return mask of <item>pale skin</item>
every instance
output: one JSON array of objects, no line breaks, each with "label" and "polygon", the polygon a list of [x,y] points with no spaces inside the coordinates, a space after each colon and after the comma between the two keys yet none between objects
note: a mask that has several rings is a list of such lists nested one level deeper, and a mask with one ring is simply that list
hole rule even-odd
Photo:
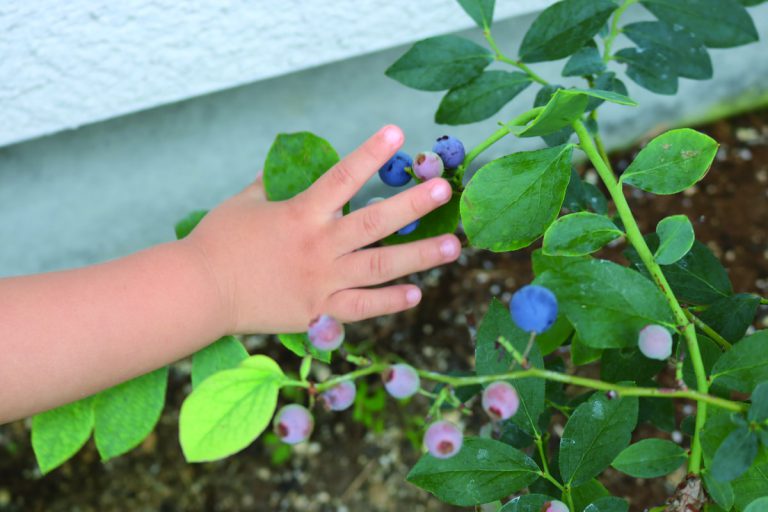
[{"label": "pale skin", "polygon": [[403,143],[403,133],[396,126],[385,126],[306,190],[288,201],[268,202],[260,179],[210,212],[188,237],[108,262],[74,270],[0,279],[0,423],[16,420],[81,398],[186,357],[225,334],[296,332],[305,331],[312,318],[326,313],[346,323],[402,311],[420,303],[420,288],[407,284],[379,286],[400,277],[453,261],[460,255],[460,243],[453,234],[390,247],[368,247],[451,199],[451,188],[445,180],[436,178],[342,217],[341,208]]}]

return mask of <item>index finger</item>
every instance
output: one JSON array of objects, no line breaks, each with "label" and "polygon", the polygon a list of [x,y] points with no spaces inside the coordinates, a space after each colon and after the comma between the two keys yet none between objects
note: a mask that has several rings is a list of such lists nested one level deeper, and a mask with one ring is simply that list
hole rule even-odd
[{"label": "index finger", "polygon": [[404,138],[402,131],[398,126],[388,125],[383,127],[354,151],[335,165],[319,178],[303,195],[321,209],[333,212],[341,209],[379,168],[384,165],[401,146]]}]

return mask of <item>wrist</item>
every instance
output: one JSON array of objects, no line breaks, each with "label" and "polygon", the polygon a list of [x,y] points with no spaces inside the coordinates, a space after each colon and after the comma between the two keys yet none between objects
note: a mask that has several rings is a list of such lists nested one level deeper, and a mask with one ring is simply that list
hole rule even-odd
[{"label": "wrist", "polygon": [[190,277],[195,280],[197,286],[203,290],[203,294],[207,299],[204,306],[207,310],[203,314],[211,319],[212,327],[219,335],[217,337],[235,333],[236,318],[233,294],[227,280],[217,271],[209,251],[192,237],[190,236],[174,242],[174,250],[178,252],[179,256],[190,267]]}]

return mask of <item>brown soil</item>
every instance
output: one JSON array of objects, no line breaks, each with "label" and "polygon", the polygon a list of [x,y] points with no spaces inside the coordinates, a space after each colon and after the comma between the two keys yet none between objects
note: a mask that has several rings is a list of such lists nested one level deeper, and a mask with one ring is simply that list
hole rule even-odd
[{"label": "brown soil", "polygon": [[[272,449],[260,441],[222,462],[190,465],[184,462],[177,439],[178,409],[189,390],[188,365],[181,363],[171,373],[167,406],[157,429],[138,449],[113,461],[101,463],[92,442],[64,466],[44,478],[38,473],[29,442],[28,421],[0,426],[0,511],[193,511],[200,510],[223,511],[442,511],[455,510],[405,482],[403,478],[420,453],[403,434],[403,429],[426,411],[426,400],[418,398],[402,408],[389,400],[382,431],[374,433],[353,420],[351,413],[317,413],[317,429],[310,444],[297,448],[287,462],[276,466],[269,461]],[[768,110],[721,121],[701,128],[722,143],[715,165],[704,181],[683,195],[661,197],[632,191],[631,202],[644,232],[651,231],[662,217],[681,212],[693,219],[698,238],[711,246],[728,268],[736,291],[768,294]],[[350,326],[348,340],[375,340],[371,348],[379,354],[394,353],[417,366],[443,371],[472,368],[473,351],[466,328],[466,315],[481,317],[492,295],[508,300],[510,291],[531,280],[530,251],[502,254],[466,250],[458,264],[411,277],[424,288],[424,302],[415,311]],[[616,494],[628,498],[633,512],[663,502],[683,475],[649,481],[629,478],[609,469],[600,479]],[[298,360],[278,347],[273,339],[250,338],[250,348],[277,358],[285,368],[298,369]],[[617,170],[627,167],[635,150],[614,157]],[[768,328],[767,308],[761,308],[756,325]],[[660,435],[645,426],[638,436]],[[609,252],[608,257],[622,259],[618,250]],[[334,364],[333,371],[345,371],[344,365]],[[595,368],[579,370],[590,374]],[[369,384],[379,386],[375,378]]]}]

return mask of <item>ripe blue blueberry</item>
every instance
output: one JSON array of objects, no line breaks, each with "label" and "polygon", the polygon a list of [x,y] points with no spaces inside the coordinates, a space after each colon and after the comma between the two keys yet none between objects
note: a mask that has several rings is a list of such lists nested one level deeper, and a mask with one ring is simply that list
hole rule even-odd
[{"label": "ripe blue blueberry", "polygon": [[291,404],[281,408],[275,417],[274,424],[274,430],[277,436],[284,442],[288,444],[296,444],[305,441],[310,435],[314,426],[314,421],[310,412],[303,406],[296,404]]},{"label": "ripe blue blueberry", "polygon": [[553,501],[546,502],[542,508],[542,512],[570,512],[566,504],[558,500],[551,500]]},{"label": "ripe blue blueberry", "polygon": [[350,407],[354,402],[356,394],[356,386],[353,380],[345,380],[324,392],[320,394],[319,399],[328,410],[337,411],[343,411]]},{"label": "ripe blue blueberry", "polygon": [[452,457],[459,452],[463,443],[463,435],[457,426],[447,421],[443,420],[432,423],[426,431],[424,437],[424,443],[429,453],[434,457],[444,459]]},{"label": "ripe blue blueberry", "polygon": [[444,135],[437,139],[436,143],[433,146],[433,152],[437,153],[441,158],[446,169],[453,169],[458,167],[463,163],[465,156],[465,149],[463,143],[458,139],[452,136]]},{"label": "ripe blue blueberry", "polygon": [[406,235],[410,234],[416,230],[420,222],[418,218],[417,220],[416,220],[397,231],[398,236],[399,235]]},{"label": "ripe blue blueberry", "polygon": [[392,396],[399,399],[405,399],[415,394],[418,390],[420,386],[420,379],[415,369],[409,365],[400,363],[391,366],[383,372],[382,377],[386,391]]},{"label": "ripe blue blueberry", "polygon": [[343,343],[345,334],[344,326],[334,318],[328,315],[322,315],[311,321],[308,330],[308,337],[311,344],[319,350],[330,351],[337,349]]},{"label": "ripe blue blueberry", "polygon": [[386,184],[395,187],[403,186],[411,180],[411,175],[405,171],[405,167],[412,167],[413,161],[411,157],[406,153],[402,151],[398,151],[386,164],[379,169],[379,175],[382,181]]},{"label": "ripe blue blueberry", "polygon": [[665,360],[671,356],[672,350],[672,338],[670,332],[665,328],[659,325],[652,324],[645,327],[640,331],[638,339],[638,346],[641,352],[648,358],[660,360]]},{"label": "ripe blue blueberry", "polygon": [[514,294],[510,303],[510,312],[513,320],[521,329],[528,332],[543,333],[553,325],[557,317],[558,311],[557,299],[551,291],[541,286],[535,285],[526,285]]},{"label": "ripe blue blueberry", "polygon": [[520,403],[518,394],[513,386],[504,381],[495,381],[484,390],[482,396],[482,407],[491,418],[496,421],[510,419],[517,411]]},{"label": "ripe blue blueberry", "polygon": [[423,180],[427,180],[441,176],[444,170],[444,166],[443,161],[437,153],[430,151],[426,151],[417,154],[414,160],[413,171],[416,176]]}]

